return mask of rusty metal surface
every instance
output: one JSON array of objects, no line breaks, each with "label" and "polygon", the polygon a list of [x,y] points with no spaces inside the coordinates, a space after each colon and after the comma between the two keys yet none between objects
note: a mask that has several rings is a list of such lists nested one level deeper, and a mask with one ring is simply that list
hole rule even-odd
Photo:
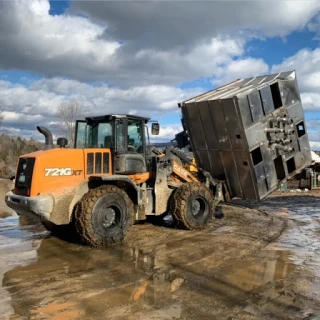
[{"label": "rusty metal surface", "polygon": [[300,172],[311,163],[311,153],[295,70],[281,73],[258,77],[238,80],[216,89],[180,103],[183,119],[198,166],[210,172],[213,177],[226,180],[231,196],[252,199],[262,200],[289,178]]}]

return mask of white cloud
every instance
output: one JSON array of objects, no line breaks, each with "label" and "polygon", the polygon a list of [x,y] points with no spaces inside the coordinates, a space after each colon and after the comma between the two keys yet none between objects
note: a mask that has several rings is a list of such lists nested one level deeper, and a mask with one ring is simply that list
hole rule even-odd
[{"label": "white cloud", "polygon": [[30,2],[30,9],[34,14],[39,15],[45,15],[49,13],[50,8],[50,4],[46,1],[39,0],[35,0]]},{"label": "white cloud", "polygon": [[261,59],[247,58],[243,58],[245,59],[234,60],[227,64],[225,68],[221,68],[220,72],[218,73],[213,81],[213,84],[218,85],[222,85],[230,82],[240,78],[246,78],[261,75],[267,74],[269,72],[269,68],[267,64]]},{"label": "white cloud", "polygon": [[313,50],[304,48],[299,51],[294,55],[285,59],[282,63],[278,65],[274,65],[271,69],[272,72],[286,71],[295,69],[297,72],[297,78],[303,104],[305,110],[310,111],[320,111],[320,53],[320,48]]},{"label": "white cloud", "polygon": [[[67,80],[59,78],[45,79],[35,81],[30,83],[28,87],[18,84],[14,85],[7,81],[0,81],[0,103],[4,118],[2,125],[2,132],[12,130],[8,128],[17,128],[32,131],[36,134],[36,125],[43,125],[48,126],[55,131],[57,119],[56,112],[58,105],[63,101],[67,100],[72,97],[84,105],[85,109],[84,116],[90,116],[117,113],[127,113],[159,118],[169,112],[178,113],[178,103],[202,92],[201,88],[184,89],[176,88],[167,86],[155,85],[135,87],[129,89],[111,88],[106,85],[95,86],[83,83],[73,80]],[[160,138],[166,138],[170,136],[172,140],[175,134],[166,127],[161,130]]]},{"label": "white cloud", "polygon": [[43,120],[45,118],[41,115],[30,115],[26,114],[24,115],[19,113],[13,112],[4,111],[2,114],[4,117],[6,121],[6,123],[11,124],[23,124],[25,125],[31,122],[32,123],[36,121],[40,124]]},{"label": "white cloud", "polygon": [[[69,77],[83,81],[103,81],[122,86],[147,86],[151,84],[176,85],[202,77],[212,77],[222,73],[225,67],[237,59],[239,64],[251,61],[240,62],[245,52],[245,45],[252,36],[284,36],[295,30],[303,27],[316,15],[320,8],[319,1],[288,1],[274,2],[266,1],[232,2],[226,1],[186,2],[174,1],[142,2],[132,1],[128,2],[120,1],[71,1],[71,8],[66,15],[50,16],[49,11],[50,6],[48,0],[20,0],[18,1],[0,1],[0,12],[0,67],[27,70],[40,73],[50,77]],[[265,70],[263,63],[258,59],[254,62],[257,72]],[[86,14],[88,18],[76,15],[80,12]],[[243,73],[234,70],[236,76]]]},{"label": "white cloud", "polygon": [[311,141],[310,144],[311,149],[314,150],[320,150],[320,141]]},{"label": "white cloud", "polygon": [[[176,86],[201,78],[218,85],[240,78],[268,73],[270,69],[264,60],[247,56],[246,45],[253,37],[283,37],[308,25],[309,29],[316,28],[309,22],[320,13],[320,1],[314,1],[220,1],[188,2],[174,1],[141,2],[137,1],[72,1],[70,10],[65,15],[49,16],[50,5],[48,0],[17,0],[13,1],[0,1],[0,68],[31,71],[45,76],[42,80],[13,83],[9,81],[0,81],[0,105],[5,117],[3,131],[14,127],[28,135],[37,124],[52,125],[57,121],[55,114],[57,106],[66,99],[72,97],[83,103],[86,109],[86,114],[127,113],[161,117],[165,114],[177,111],[177,103],[203,92],[202,88],[181,89]],[[292,57],[285,59],[281,65],[272,67],[272,71],[297,69],[304,107],[308,110],[318,110],[320,70],[320,49],[312,50],[304,49]],[[173,138],[181,129],[180,123],[162,127],[159,139]],[[93,85],[86,83],[90,81],[102,83]]]},{"label": "white cloud", "polygon": [[[305,93],[301,93],[301,99],[303,104],[304,110],[309,111],[320,111],[320,94],[316,93],[308,92],[303,92]],[[301,82],[300,80],[299,83],[303,84],[302,80]]]},{"label": "white cloud", "polygon": [[7,81],[0,81],[0,101],[1,111],[16,112],[23,115],[35,115],[52,116],[55,114],[57,105],[61,103],[63,97],[57,95],[51,92],[43,90],[29,90],[28,88],[18,84],[14,85]]},{"label": "white cloud", "polygon": [[308,135],[310,146],[312,150],[320,150],[320,140],[319,121],[320,121],[319,119],[317,120],[307,120],[306,123],[307,121],[306,128],[307,126]]},{"label": "white cloud", "polygon": [[17,136],[23,137],[29,139],[33,138],[34,139],[39,141],[44,142],[44,136],[38,132],[34,130],[30,130],[17,128],[12,127],[0,126],[0,133],[5,134],[11,136]]},{"label": "white cloud", "polygon": [[161,125],[160,127],[160,131],[158,136],[152,136],[149,138],[153,141],[167,142],[170,141],[175,138],[175,135],[183,130],[182,125],[180,124],[169,124],[167,125]]},{"label": "white cloud", "polygon": [[56,74],[67,74],[68,70],[71,75],[72,71],[81,68],[86,72],[99,72],[99,68],[106,64],[112,64],[112,57],[121,45],[116,41],[111,41],[101,40],[100,38],[106,27],[91,22],[85,18],[77,16],[50,16],[48,11],[50,7],[48,0],[21,0],[19,1],[1,1],[0,6],[0,37],[0,66],[31,70],[51,75]]},{"label": "white cloud", "polygon": [[317,0],[311,1],[306,0],[296,1],[278,1],[273,1],[170,1],[131,1],[127,2],[117,1],[99,1],[95,2],[79,1],[72,2],[70,12],[76,13],[80,11],[87,15],[92,19],[108,24],[109,28],[105,34],[106,38],[120,39],[124,41],[137,41],[139,45],[157,48],[164,48],[184,46],[191,46],[200,39],[209,39],[223,32],[231,33],[237,30],[258,30],[268,36],[284,36],[305,26],[316,15],[320,8],[320,4]]}]

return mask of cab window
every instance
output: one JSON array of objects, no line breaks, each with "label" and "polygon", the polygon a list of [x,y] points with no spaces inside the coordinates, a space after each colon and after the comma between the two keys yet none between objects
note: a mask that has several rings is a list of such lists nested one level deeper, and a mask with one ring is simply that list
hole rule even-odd
[{"label": "cab window", "polygon": [[94,123],[89,125],[85,122],[78,122],[77,129],[77,137],[75,147],[78,148],[112,148],[112,136],[113,138],[112,129],[112,123],[108,122]]},{"label": "cab window", "polygon": [[143,139],[143,134],[144,126],[142,121],[138,119],[128,119],[128,134],[127,138],[128,148],[129,153],[131,151],[139,153],[143,153],[144,152]]},{"label": "cab window", "polygon": [[77,124],[77,130],[76,135],[75,148],[84,148],[86,147],[87,135],[87,126],[86,122],[78,121]]}]

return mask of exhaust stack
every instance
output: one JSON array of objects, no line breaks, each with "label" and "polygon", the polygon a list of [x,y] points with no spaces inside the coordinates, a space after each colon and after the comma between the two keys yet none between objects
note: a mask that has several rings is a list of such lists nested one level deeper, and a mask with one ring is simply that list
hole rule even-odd
[{"label": "exhaust stack", "polygon": [[42,126],[37,126],[37,130],[42,134],[45,136],[45,143],[44,150],[54,149],[53,143],[53,139],[52,134],[50,130]]}]

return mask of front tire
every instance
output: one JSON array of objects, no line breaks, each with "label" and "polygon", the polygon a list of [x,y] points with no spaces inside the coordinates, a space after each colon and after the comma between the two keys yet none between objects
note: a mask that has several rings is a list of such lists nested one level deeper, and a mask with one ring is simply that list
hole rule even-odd
[{"label": "front tire", "polygon": [[76,228],[82,242],[88,245],[97,246],[105,246],[111,244],[118,243],[123,241],[129,229],[132,225],[134,221],[134,207],[132,202],[125,191],[117,187],[110,185],[105,185],[91,190],[86,194],[84,195],[75,215],[75,222]]},{"label": "front tire", "polygon": [[215,210],[215,202],[214,197],[211,191],[205,186],[201,184],[195,183],[185,183],[180,186],[174,194],[171,201],[170,205],[173,218],[176,223],[178,227],[191,230],[196,229],[201,229],[205,228],[212,218]]}]

